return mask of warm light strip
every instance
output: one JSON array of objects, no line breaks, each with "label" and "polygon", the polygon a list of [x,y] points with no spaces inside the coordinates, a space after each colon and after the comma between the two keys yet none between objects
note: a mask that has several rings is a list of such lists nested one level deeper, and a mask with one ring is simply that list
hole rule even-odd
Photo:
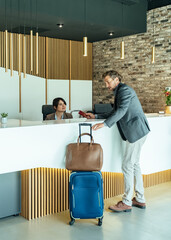
[{"label": "warm light strip", "polygon": [[36,74],[38,74],[38,32],[36,32]]},{"label": "warm light strip", "polygon": [[83,56],[87,56],[87,37],[83,37]]},{"label": "warm light strip", "polygon": [[23,41],[23,67],[24,69],[23,68],[24,78],[26,78],[26,37],[24,34]]},{"label": "warm light strip", "polygon": [[30,61],[31,59],[30,68],[31,73],[33,70],[33,30],[30,30]]},{"label": "warm light strip", "polygon": [[121,54],[120,59],[124,59],[124,41],[122,41],[121,44]]},{"label": "warm light strip", "polygon": [[152,49],[152,56],[151,63],[155,63],[155,46],[153,46]]},{"label": "warm light strip", "polygon": [[21,73],[21,40],[20,42],[21,38],[20,39],[21,35],[19,34],[18,34],[18,74],[20,77]]},{"label": "warm light strip", "polygon": [[7,40],[8,36],[8,33],[6,29],[5,31],[5,42],[6,48],[5,49],[6,61],[5,72],[7,72],[8,66],[8,48],[7,43],[8,45],[8,38]]},{"label": "warm light strip", "polygon": [[11,76],[13,76],[13,35],[14,34],[10,33],[10,64]]}]

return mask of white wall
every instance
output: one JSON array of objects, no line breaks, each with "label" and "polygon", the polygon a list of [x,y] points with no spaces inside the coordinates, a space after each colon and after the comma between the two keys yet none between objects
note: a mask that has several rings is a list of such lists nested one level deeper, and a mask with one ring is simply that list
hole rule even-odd
[{"label": "white wall", "polygon": [[45,79],[27,74],[27,77],[25,78],[21,77],[21,105],[22,119],[27,120],[42,120],[42,110],[41,112],[42,107],[45,103]]},{"label": "white wall", "polygon": [[18,72],[14,71],[12,76],[11,78],[10,73],[9,69],[7,73],[6,73],[4,68],[1,68],[0,66],[0,113],[4,112],[8,113],[8,117],[11,118],[18,118],[19,108],[19,81]]},{"label": "white wall", "polygon": [[[21,75],[21,113],[19,113],[19,79],[18,72],[14,71],[13,77],[10,76],[10,69],[6,74],[4,68],[0,68],[0,113],[5,112],[9,113],[9,118],[12,118],[36,121],[43,119],[42,114],[42,107],[45,103],[45,79],[27,74],[25,80],[22,73]],[[75,110],[81,110],[83,111],[92,110],[92,80],[71,80],[71,110],[69,110],[69,80],[56,80],[48,79],[47,88],[47,103],[52,105],[53,98],[60,97],[64,98],[67,103],[67,111],[69,112]],[[78,113],[73,113],[74,117],[79,117]]]},{"label": "white wall", "polygon": [[47,88],[47,102],[48,104],[52,104],[53,99],[57,97],[61,97],[66,101],[67,105],[66,111],[67,110],[68,112],[69,108],[69,80],[60,80],[48,79]]}]

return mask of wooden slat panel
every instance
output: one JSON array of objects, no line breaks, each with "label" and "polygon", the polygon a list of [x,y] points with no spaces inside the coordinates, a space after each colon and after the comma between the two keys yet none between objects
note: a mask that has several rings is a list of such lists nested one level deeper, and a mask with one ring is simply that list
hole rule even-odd
[{"label": "wooden slat panel", "polygon": [[69,79],[69,41],[67,40],[57,39],[49,38],[48,41],[48,71],[48,78],[51,79]]},{"label": "wooden slat panel", "polygon": [[86,57],[83,56],[83,42],[73,41],[71,43],[71,53],[72,51],[71,58],[71,62],[72,66],[71,73],[71,79],[76,80],[92,80],[92,44],[90,43],[88,43],[88,56]]},{"label": "wooden slat panel", "polygon": [[[22,198],[21,203],[22,203],[21,210],[21,215],[28,219],[32,219],[47,215],[66,210],[69,208],[68,199],[68,191],[69,177],[70,171],[63,169],[56,169],[39,168],[35,169],[22,171],[21,177],[22,181],[21,188],[21,194]],[[116,173],[102,172],[103,179],[104,183],[104,199],[125,193],[124,192],[124,179],[122,173]],[[171,180],[171,169],[166,171],[160,172],[147,175],[143,175],[144,187],[148,187]]]}]

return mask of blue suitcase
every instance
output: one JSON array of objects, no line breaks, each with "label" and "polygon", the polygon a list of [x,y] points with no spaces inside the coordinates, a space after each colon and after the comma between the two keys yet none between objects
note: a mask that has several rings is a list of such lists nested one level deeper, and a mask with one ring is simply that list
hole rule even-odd
[{"label": "blue suitcase", "polygon": [[69,196],[70,214],[71,220],[68,224],[73,225],[75,221],[75,219],[87,219],[94,218],[98,219],[98,225],[100,226],[102,225],[103,213],[104,204],[103,197],[103,181],[101,172],[82,172],[78,171],[80,172],[73,172],[70,174],[69,185]]}]

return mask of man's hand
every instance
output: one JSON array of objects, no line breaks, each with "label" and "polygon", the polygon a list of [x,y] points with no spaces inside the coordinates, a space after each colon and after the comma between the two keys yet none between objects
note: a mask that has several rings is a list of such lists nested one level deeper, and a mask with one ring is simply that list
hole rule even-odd
[{"label": "man's hand", "polygon": [[93,131],[94,130],[97,130],[103,127],[104,127],[104,123],[99,123],[92,126]]},{"label": "man's hand", "polygon": [[91,113],[86,113],[86,118],[91,119],[95,119],[95,115]]}]

